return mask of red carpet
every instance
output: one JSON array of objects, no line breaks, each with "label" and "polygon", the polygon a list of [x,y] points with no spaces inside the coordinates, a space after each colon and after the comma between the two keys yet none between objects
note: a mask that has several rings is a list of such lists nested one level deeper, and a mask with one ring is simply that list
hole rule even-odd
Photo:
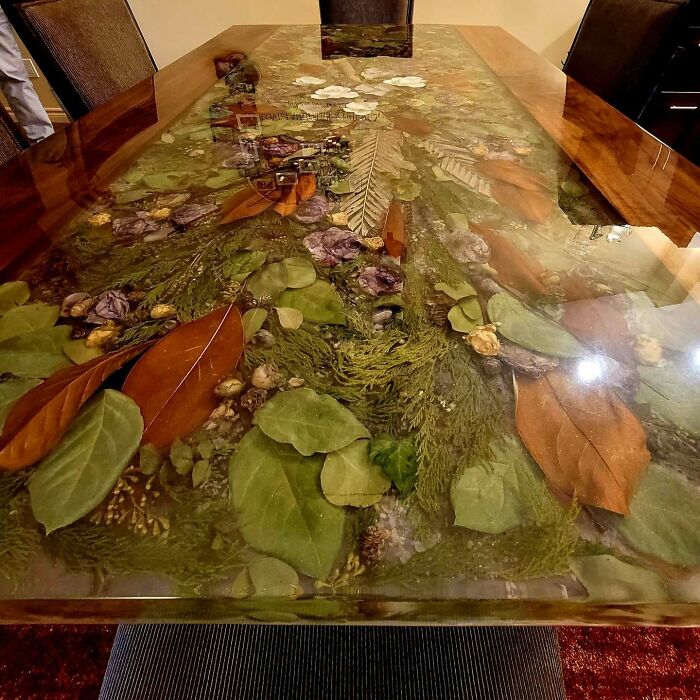
[{"label": "red carpet", "polygon": [[[566,627],[558,630],[568,700],[700,700],[700,629],[677,630],[664,628],[591,628]],[[92,700],[97,697],[108,658],[116,626],[0,626],[0,700]]]}]

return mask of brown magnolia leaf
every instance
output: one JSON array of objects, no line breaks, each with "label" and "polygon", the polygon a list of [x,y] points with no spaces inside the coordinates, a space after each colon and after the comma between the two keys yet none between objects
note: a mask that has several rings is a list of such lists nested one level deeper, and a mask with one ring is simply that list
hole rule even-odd
[{"label": "brown magnolia leaf", "polygon": [[650,460],[644,431],[639,421],[611,389],[605,386],[575,382],[562,370],[554,370],[539,378],[517,377],[516,382],[516,424],[523,442],[555,488],[568,495],[575,496],[581,503],[628,515],[631,500]]},{"label": "brown magnolia leaf", "polygon": [[83,364],[62,369],[22,396],[13,407],[8,415],[0,441],[0,468],[13,471],[35,464],[45,456],[57,445],[85,402],[91,397],[109,376],[130,360],[143,352],[151,343],[145,343],[134,347],[103,355]]},{"label": "brown magnolia leaf", "polygon": [[562,278],[561,285],[565,294],[566,299],[573,301],[595,298],[598,294],[591,286],[586,278],[576,273],[571,273]]},{"label": "brown magnolia leaf", "polygon": [[564,312],[561,319],[562,324],[575,336],[580,340],[598,349],[605,354],[625,364],[632,364],[636,362],[633,347],[633,341],[626,318],[621,308],[619,298],[606,296],[595,299],[586,299],[567,303],[563,305]]},{"label": "brown magnolia leaf", "polygon": [[483,176],[491,179],[509,184],[524,190],[535,192],[548,191],[547,179],[542,175],[515,162],[499,159],[478,161],[475,166],[478,172]]},{"label": "brown magnolia leaf", "polygon": [[240,190],[235,193],[222,204],[222,209],[223,215],[218,223],[223,224],[232,223],[238,220],[258,215],[272,206],[281,196],[281,190],[272,190],[262,193],[249,182]]},{"label": "brown magnolia leaf", "polygon": [[487,242],[491,250],[489,265],[497,270],[496,280],[504,286],[513,288],[523,293],[542,295],[546,294],[546,289],[540,278],[545,271],[544,267],[535,259],[512,243],[507,237],[485,226],[470,221],[469,228]]},{"label": "brown magnolia leaf", "polygon": [[283,192],[282,197],[273,208],[277,213],[283,216],[291,216],[299,207],[299,205],[305,202],[316,194],[316,176],[309,173],[300,174],[296,186],[283,188]]},{"label": "brown magnolia leaf", "polygon": [[399,114],[394,117],[394,128],[415,136],[426,136],[431,134],[433,130],[432,125],[427,121],[415,115],[405,114]]},{"label": "brown magnolia leaf", "polygon": [[405,249],[406,241],[406,227],[403,206],[401,200],[395,199],[390,204],[382,231],[382,237],[384,241],[387,252],[393,257],[400,259]]},{"label": "brown magnolia leaf", "polygon": [[539,223],[546,223],[554,208],[554,195],[544,190],[537,191],[521,188],[503,181],[497,181],[491,184],[491,194],[496,201],[506,207],[523,220]]},{"label": "brown magnolia leaf", "polygon": [[220,308],[197,320],[179,327],[163,338],[138,361],[129,374],[122,390],[138,404],[144,419],[143,444],[152,444],[159,449],[167,448],[177,439],[185,436],[203,424],[218,404],[214,392],[216,385],[234,370],[240,359],[245,343],[241,317],[237,308],[232,305]]}]

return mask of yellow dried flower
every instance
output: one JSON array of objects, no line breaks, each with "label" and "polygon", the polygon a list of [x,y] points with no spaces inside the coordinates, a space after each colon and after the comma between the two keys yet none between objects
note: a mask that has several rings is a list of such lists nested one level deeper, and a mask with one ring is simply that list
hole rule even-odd
[{"label": "yellow dried flower", "polygon": [[105,325],[92,331],[87,337],[85,341],[85,345],[90,348],[101,347],[118,337],[120,332],[118,327],[107,324],[106,323]]},{"label": "yellow dried flower", "polygon": [[149,212],[150,216],[154,219],[161,220],[169,218],[172,213],[172,209],[167,207],[162,208],[154,209]]},{"label": "yellow dried flower", "polygon": [[493,324],[486,324],[488,325],[478,326],[471,331],[465,338],[471,347],[479,354],[485,356],[495,356],[499,353],[500,347],[500,342],[496,334],[497,327]]},{"label": "yellow dried flower", "polygon": [[167,318],[174,315],[177,310],[173,305],[165,304],[157,304],[150,310],[150,317],[155,320],[156,319],[160,319]]},{"label": "yellow dried flower", "polygon": [[488,147],[484,144],[480,144],[473,146],[470,150],[471,154],[475,157],[484,157],[488,155],[490,151]]},{"label": "yellow dried flower", "polygon": [[97,213],[88,218],[88,223],[92,226],[97,227],[105,225],[112,221],[112,217],[109,213],[101,212],[102,213]]},{"label": "yellow dried flower", "polygon": [[333,225],[340,226],[347,226],[349,219],[347,212],[336,212],[330,215],[330,219]]},{"label": "yellow dried flower", "polygon": [[520,156],[527,156],[531,154],[532,152],[532,148],[528,146],[521,146],[513,148],[513,153]]},{"label": "yellow dried flower", "polygon": [[384,247],[384,241],[382,237],[373,237],[365,238],[361,241],[365,247],[372,251],[377,251]]}]

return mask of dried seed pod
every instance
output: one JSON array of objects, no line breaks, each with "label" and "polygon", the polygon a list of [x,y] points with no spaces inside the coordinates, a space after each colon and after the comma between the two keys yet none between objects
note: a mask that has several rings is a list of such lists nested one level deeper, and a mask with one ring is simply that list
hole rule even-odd
[{"label": "dried seed pod", "polygon": [[98,227],[111,223],[112,219],[111,213],[103,212],[94,214],[88,218],[88,222],[91,226]]},{"label": "dried seed pod", "polygon": [[241,398],[240,403],[241,407],[253,414],[258,408],[264,404],[267,398],[267,391],[264,389],[256,388],[248,390]]},{"label": "dried seed pod", "polygon": [[288,380],[288,385],[290,389],[299,388],[305,385],[305,379],[297,377],[293,377]]},{"label": "dried seed pod", "polygon": [[376,563],[383,557],[386,540],[391,536],[389,531],[376,525],[371,525],[362,533],[359,539],[360,553],[360,557],[363,564],[368,567]]},{"label": "dried seed pod", "polygon": [[102,347],[116,339],[119,335],[120,331],[118,327],[108,324],[107,324],[90,332],[85,341],[86,347]]},{"label": "dried seed pod", "polygon": [[223,381],[216,387],[214,392],[217,396],[225,398],[233,398],[239,396],[245,388],[245,383],[237,378],[231,378]]},{"label": "dried seed pod", "polygon": [[254,387],[260,389],[271,389],[279,386],[283,383],[284,378],[275,365],[270,363],[265,363],[255,368],[252,373],[251,382]]}]

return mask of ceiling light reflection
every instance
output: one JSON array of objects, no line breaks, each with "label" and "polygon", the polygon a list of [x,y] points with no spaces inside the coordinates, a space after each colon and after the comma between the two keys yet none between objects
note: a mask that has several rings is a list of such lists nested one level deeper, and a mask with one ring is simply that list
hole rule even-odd
[{"label": "ceiling light reflection", "polygon": [[591,383],[601,380],[605,372],[605,367],[604,363],[600,357],[594,356],[580,360],[576,366],[576,374],[579,381],[583,383]]}]

